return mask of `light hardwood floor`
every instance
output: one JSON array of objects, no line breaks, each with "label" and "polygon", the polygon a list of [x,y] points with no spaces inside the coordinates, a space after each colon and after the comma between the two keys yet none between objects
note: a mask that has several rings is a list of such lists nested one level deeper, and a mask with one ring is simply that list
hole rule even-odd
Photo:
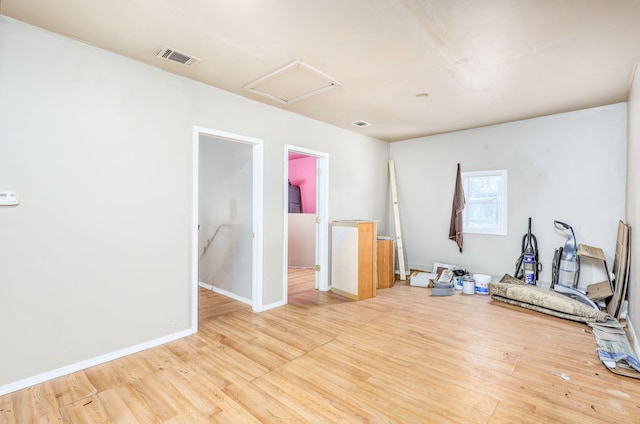
[{"label": "light hardwood floor", "polygon": [[640,381],[612,374],[601,365],[595,353],[595,341],[587,326],[496,302],[483,295],[429,296],[429,290],[398,282],[392,288],[379,290],[376,298],[356,302],[314,290],[302,272],[293,271],[288,305],[262,313],[254,313],[246,306],[206,292],[201,303],[200,332],[195,335],[0,397],[0,423],[188,423],[211,422],[244,423],[330,423],[334,422],[409,423],[640,423]]}]

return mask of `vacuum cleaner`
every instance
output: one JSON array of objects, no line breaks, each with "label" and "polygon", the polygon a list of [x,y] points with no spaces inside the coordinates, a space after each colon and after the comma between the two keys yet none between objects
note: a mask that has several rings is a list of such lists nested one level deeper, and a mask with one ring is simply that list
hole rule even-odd
[{"label": "vacuum cleaner", "polygon": [[579,301],[598,310],[598,306],[587,296],[586,292],[578,289],[578,284],[580,269],[580,259],[577,253],[577,245],[574,232],[571,226],[565,223],[558,221],[554,221],[555,228],[567,233],[567,238],[564,247],[560,247],[555,250],[552,266],[552,276],[551,289],[557,292]]},{"label": "vacuum cleaner", "polygon": [[542,268],[541,263],[539,262],[537,238],[531,232],[531,217],[528,218],[528,232],[522,237],[522,243],[521,254],[516,262],[516,269],[515,274],[516,278],[520,279],[529,284],[536,285]]}]

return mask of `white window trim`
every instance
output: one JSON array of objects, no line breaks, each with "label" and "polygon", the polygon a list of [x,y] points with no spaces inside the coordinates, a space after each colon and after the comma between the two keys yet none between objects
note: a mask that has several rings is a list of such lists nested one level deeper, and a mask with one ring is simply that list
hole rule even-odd
[{"label": "white window trim", "polygon": [[465,193],[465,198],[468,204],[467,188],[468,186],[467,180],[469,177],[498,176],[502,178],[503,189],[502,192],[502,218],[501,227],[494,229],[490,229],[474,227],[468,227],[466,213],[466,205],[463,211],[463,233],[476,234],[499,235],[507,235],[507,210],[508,199],[507,195],[508,181],[508,174],[506,169],[500,170],[472,171],[461,173],[462,180]]}]

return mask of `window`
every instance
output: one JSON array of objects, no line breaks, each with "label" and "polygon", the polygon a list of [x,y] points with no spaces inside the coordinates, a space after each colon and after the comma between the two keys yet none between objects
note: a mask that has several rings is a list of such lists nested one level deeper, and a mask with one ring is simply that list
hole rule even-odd
[{"label": "window", "polygon": [[465,199],[465,207],[463,213],[463,233],[469,233],[503,235],[507,235],[507,169],[503,170],[466,172],[461,172]]}]

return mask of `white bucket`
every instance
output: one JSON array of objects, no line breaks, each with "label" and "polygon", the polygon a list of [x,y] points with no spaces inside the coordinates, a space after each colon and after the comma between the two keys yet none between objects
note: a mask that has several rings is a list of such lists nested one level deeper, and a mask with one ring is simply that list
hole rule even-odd
[{"label": "white bucket", "polygon": [[474,274],[475,286],[475,293],[480,294],[488,294],[488,285],[491,280],[491,276],[490,275],[480,274]]}]

